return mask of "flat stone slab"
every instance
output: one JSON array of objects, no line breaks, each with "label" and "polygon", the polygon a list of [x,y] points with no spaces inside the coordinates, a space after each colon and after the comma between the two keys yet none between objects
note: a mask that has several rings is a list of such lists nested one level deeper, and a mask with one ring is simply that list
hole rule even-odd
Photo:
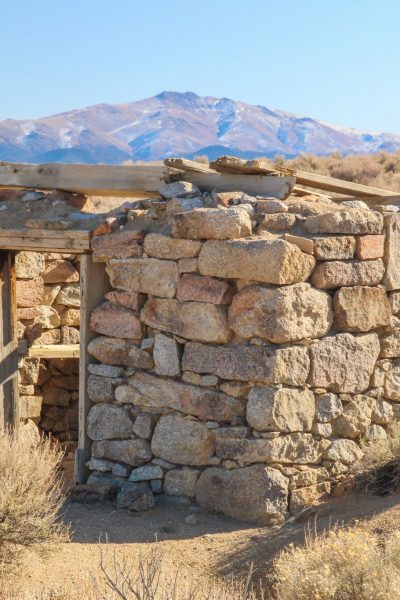
[{"label": "flat stone slab", "polygon": [[258,239],[260,240],[244,240],[208,241],[204,243],[199,256],[199,270],[201,274],[230,279],[243,279],[280,285],[290,284],[307,280],[315,266],[315,260],[311,255],[304,253],[295,245],[280,239],[274,240]]},{"label": "flat stone slab", "polygon": [[337,210],[333,212],[309,216],[305,222],[305,228],[312,233],[358,234],[381,234],[383,227],[383,218],[381,214],[372,210],[358,209],[349,209],[345,210]]},{"label": "flat stone slab", "polygon": [[237,335],[246,339],[257,337],[273,343],[285,343],[300,340],[306,338],[317,338],[326,335],[332,322],[331,300],[329,294],[313,289],[308,283],[300,283],[279,288],[270,289],[260,286],[251,286],[245,288],[235,295],[229,310],[229,325]]},{"label": "flat stone slab", "polygon": [[359,393],[368,389],[371,376],[380,351],[379,337],[375,334],[355,335],[346,332],[325,338],[311,345],[310,349],[311,357],[311,363],[310,382],[313,387],[324,388],[335,393]]},{"label": "flat stone slab", "polygon": [[142,258],[140,259],[115,259],[111,260],[106,268],[112,286],[129,292],[136,292],[170,298],[174,297],[179,276],[178,267],[176,262],[151,258]]},{"label": "flat stone slab", "polygon": [[280,349],[276,349],[270,346],[260,346],[239,344],[218,346],[189,342],[185,346],[182,362],[183,369],[199,373],[215,374],[223,379],[238,381],[256,381],[268,383],[286,383],[290,385],[304,385],[308,375],[310,364],[307,348],[303,347],[295,347]]},{"label": "flat stone slab", "polygon": [[200,208],[185,212],[181,212],[174,215],[172,232],[174,237],[194,240],[205,239],[212,240],[237,239],[251,235],[252,231],[250,218],[246,210],[240,207],[225,209]]},{"label": "flat stone slab", "polygon": [[135,374],[130,380],[129,385],[122,385],[116,389],[116,400],[122,404],[132,404],[143,407],[164,408],[169,408],[177,410],[183,413],[211,420],[228,421],[233,418],[244,414],[244,407],[241,401],[211,388],[201,387],[155,376],[149,373],[140,372]]},{"label": "flat stone slab", "polygon": [[149,298],[141,312],[141,320],[146,324],[162,331],[171,333],[190,340],[219,343],[228,342],[233,335],[227,324],[227,309],[222,306],[200,302],[183,302],[173,299]]}]

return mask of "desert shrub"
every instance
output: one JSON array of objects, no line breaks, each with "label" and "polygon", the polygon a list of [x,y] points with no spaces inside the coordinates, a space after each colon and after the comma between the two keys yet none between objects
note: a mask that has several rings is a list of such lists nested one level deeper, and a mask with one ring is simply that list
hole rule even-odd
[{"label": "desert shrub", "polygon": [[281,552],[274,563],[274,571],[275,583],[274,587],[275,597],[281,600],[364,600],[392,600],[400,597],[400,534],[396,533],[383,548],[376,536],[361,529],[331,530],[323,536],[308,535],[305,547],[290,547]]},{"label": "desert shrub", "polygon": [[392,153],[383,152],[371,155],[355,155],[343,156],[339,153],[335,152],[327,156],[319,156],[308,154],[303,154],[294,159],[285,161],[282,157],[276,157],[275,162],[278,166],[285,166],[301,170],[313,172],[341,179],[390,190],[400,193],[400,152]]},{"label": "desert shrub", "polygon": [[92,578],[96,592],[96,600],[257,600],[262,600],[265,596],[261,585],[255,587],[251,582],[253,573],[251,568],[245,582],[234,579],[228,580],[213,580],[188,576],[185,572],[178,569],[171,571],[164,562],[162,554],[156,549],[144,557],[139,557],[138,563],[134,563],[126,555],[119,559],[114,553],[111,563],[106,560],[106,554],[101,549],[100,572]]},{"label": "desert shrub", "polygon": [[0,433],[0,574],[18,566],[23,549],[35,547],[38,551],[45,550],[49,543],[68,540],[68,528],[60,521],[59,514],[64,499],[58,473],[63,453],[48,441],[43,441],[38,444],[33,444],[29,437],[8,431]]}]

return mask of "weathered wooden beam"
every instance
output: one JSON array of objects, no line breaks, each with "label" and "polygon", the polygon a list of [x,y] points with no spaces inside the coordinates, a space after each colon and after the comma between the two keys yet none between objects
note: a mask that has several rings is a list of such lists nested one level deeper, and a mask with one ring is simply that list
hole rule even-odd
[{"label": "weathered wooden beam", "polygon": [[53,252],[68,253],[72,252],[81,254],[82,253],[90,252],[91,232],[78,230],[61,231],[53,230],[42,230],[30,229],[18,230],[0,229],[0,250],[7,249],[18,251],[22,250],[46,252]]},{"label": "weathered wooden beam", "polygon": [[355,200],[355,199],[363,201],[372,206],[375,204],[378,205],[400,205],[400,195],[395,192],[392,192],[392,195],[388,195],[368,196],[362,196],[355,198],[351,196],[343,196],[331,197],[332,200],[339,203],[346,201]]},{"label": "weathered wooden beam", "polygon": [[172,168],[185,171],[185,172],[190,171],[202,173],[209,173],[215,171],[211,167],[205,164],[194,161],[188,159],[180,158],[169,158],[164,160],[164,164]]},{"label": "weathered wooden beam", "polygon": [[313,173],[296,170],[294,172],[297,183],[303,185],[330,192],[344,194],[348,196],[358,197],[389,196],[393,195],[393,191],[386,190],[365,185],[333,178]]},{"label": "weathered wooden beam", "polygon": [[233,157],[223,156],[210,163],[210,167],[220,172],[249,174],[280,174],[286,176],[292,176],[296,178],[296,183],[302,185],[334,193],[345,194],[352,197],[365,196],[365,197],[378,196],[388,196],[393,195],[392,191],[338,179],[327,176],[286,167],[280,167],[265,159],[258,159],[247,161]]},{"label": "weathered wooden beam", "polygon": [[37,357],[45,359],[56,359],[79,358],[80,354],[80,348],[79,344],[69,345],[56,344],[52,345],[42,345],[34,346],[30,347],[27,353],[27,357]]},{"label": "weathered wooden beam", "polygon": [[[221,172],[236,173],[240,173],[249,175],[253,174],[276,175],[282,174],[271,162],[260,159],[249,161],[235,157],[228,156],[224,156],[218,158],[210,163],[210,168]],[[285,173],[290,176],[292,173]]]},{"label": "weathered wooden beam", "polygon": [[77,483],[86,483],[89,472],[86,464],[91,455],[91,441],[88,436],[86,426],[87,416],[92,404],[87,392],[88,364],[94,361],[88,352],[88,343],[97,335],[89,328],[89,321],[92,310],[104,301],[105,295],[110,288],[110,284],[106,274],[104,264],[94,263],[92,255],[88,254],[82,257],[80,265],[80,292],[81,298],[80,321],[80,355],[79,378],[79,437],[75,468],[75,478]]},{"label": "weathered wooden beam", "polygon": [[0,252],[0,430],[10,426],[18,427],[19,421],[18,380],[18,346],[16,330],[16,282],[13,252]]},{"label": "weathered wooden beam", "polygon": [[88,230],[67,230],[45,229],[30,229],[0,229],[0,237],[12,237],[17,236],[23,238],[48,239],[55,239],[68,240],[72,238],[86,242],[91,232]]},{"label": "weathered wooden beam", "polygon": [[251,175],[235,172],[226,171],[220,172],[211,168],[206,165],[185,159],[166,159],[165,163],[170,166],[180,170],[184,171],[184,179],[195,184],[203,191],[210,192],[214,189],[218,191],[242,191],[250,195],[273,196],[282,199],[287,197],[290,193],[295,183],[294,177],[278,177],[263,174]]},{"label": "weathered wooden beam", "polygon": [[[335,198],[331,198],[327,193],[324,193],[318,192],[313,189],[306,189],[297,185],[295,185],[292,191],[292,195],[293,194],[300,197],[306,196],[310,196],[310,195],[323,198],[327,198],[328,197],[332,199],[336,199]],[[350,198],[354,200],[354,197]]]},{"label": "weathered wooden beam", "polygon": [[0,188],[25,188],[45,190],[57,189],[89,195],[134,197],[138,196],[154,195],[166,181],[171,173],[170,169],[162,164],[136,165],[130,166],[108,165],[58,164],[21,164],[0,162]]},{"label": "weathered wooden beam", "polygon": [[185,180],[189,181],[198,186],[201,191],[210,192],[214,190],[219,191],[241,191],[253,196],[271,196],[276,198],[283,199],[289,195],[295,184],[295,178],[291,177],[283,177],[256,175],[244,175],[213,172],[208,173],[202,172],[187,171],[184,176]]}]

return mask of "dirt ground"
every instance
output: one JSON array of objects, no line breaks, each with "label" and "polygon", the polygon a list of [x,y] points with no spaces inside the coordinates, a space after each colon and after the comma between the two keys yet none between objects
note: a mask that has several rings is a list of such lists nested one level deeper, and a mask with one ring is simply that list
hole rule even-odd
[{"label": "dirt ground", "polygon": [[[100,553],[99,540],[106,552],[106,562],[111,565],[115,556],[125,556],[134,563],[141,556],[146,556],[156,545],[163,555],[165,566],[173,572],[189,570],[193,577],[224,577],[246,575],[250,563],[254,563],[257,576],[262,577],[267,571],[275,555],[289,543],[303,543],[306,528],[316,528],[321,531],[335,524],[354,524],[373,531],[385,537],[400,526],[400,494],[387,497],[368,496],[364,494],[354,494],[326,502],[301,522],[292,521],[275,528],[255,527],[187,505],[159,504],[153,509],[145,513],[133,513],[106,505],[92,506],[73,504],[66,504],[64,518],[73,528],[72,542],[59,546],[47,559],[31,556],[27,568],[27,579],[39,586],[54,586],[62,583],[78,585],[90,580],[91,576],[98,569]],[[196,523],[191,525],[185,523],[185,517],[195,515]]]}]

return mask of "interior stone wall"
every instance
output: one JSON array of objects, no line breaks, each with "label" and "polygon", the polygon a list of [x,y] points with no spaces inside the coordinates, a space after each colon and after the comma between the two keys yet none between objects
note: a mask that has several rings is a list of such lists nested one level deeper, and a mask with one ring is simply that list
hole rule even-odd
[{"label": "interior stone wall", "polygon": [[103,304],[92,312],[90,327],[97,335],[87,348],[94,361],[89,366],[88,393],[93,404],[86,425],[92,442],[91,481],[116,487],[118,504],[136,510],[152,504],[154,495],[167,495],[249,521],[268,523],[280,520],[328,493],[332,483],[344,477],[350,466],[362,456],[363,443],[387,437],[387,428],[398,416],[400,403],[400,217],[392,206],[372,209],[359,200],[337,204],[324,197],[290,197],[284,202],[271,198],[254,198],[240,192],[205,194],[186,181],[163,186],[160,199],[147,200],[129,212],[127,225],[115,233],[93,238],[94,260],[103,261],[112,287]]},{"label": "interior stone wall", "polygon": [[19,372],[20,414],[24,422],[35,423],[44,434],[50,433],[66,446],[73,446],[77,439],[78,427],[78,387],[79,363],[78,359],[46,359],[28,356],[29,348],[44,345],[79,344],[80,295],[79,286],[79,255],[30,252],[23,251],[16,254],[15,265],[16,274],[17,322],[20,361]]}]

